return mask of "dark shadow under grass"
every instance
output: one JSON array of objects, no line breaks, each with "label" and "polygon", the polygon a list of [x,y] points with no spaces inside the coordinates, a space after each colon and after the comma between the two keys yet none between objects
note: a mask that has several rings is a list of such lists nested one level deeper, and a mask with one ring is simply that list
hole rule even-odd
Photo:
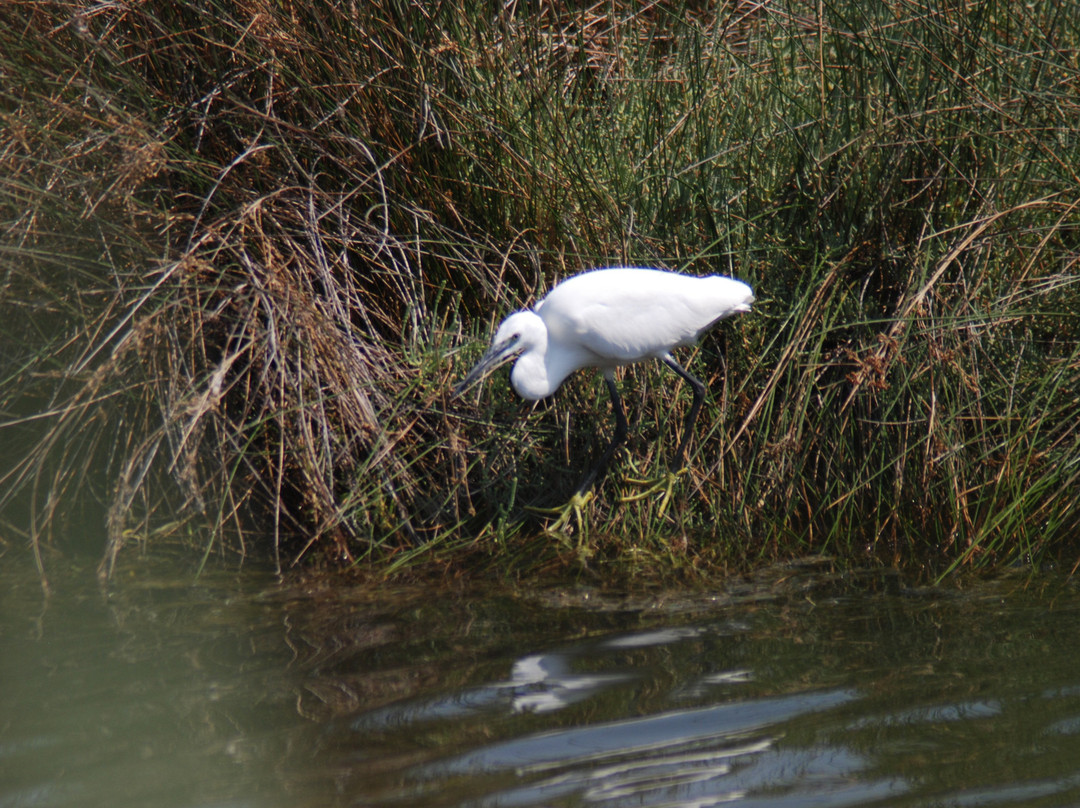
[{"label": "dark shadow under grass", "polygon": [[[1080,29],[1071,4],[988,2],[932,8],[910,3],[614,3],[577,10],[554,4],[375,2],[349,4],[12,2],[0,7],[0,330],[1,542],[32,546],[42,569],[81,518],[105,519],[104,575],[124,548],[180,541],[202,554],[253,554],[278,564],[360,565],[394,574],[422,566],[523,576],[564,567],[699,574],[814,552],[933,574],[1019,562],[1077,564],[1080,367],[1078,258]],[[501,375],[459,400],[449,394],[501,318],[580,269],[618,263],[737,275],[756,288],[755,313],[724,325],[683,358],[711,389],[673,499],[622,500],[665,472],[690,395],[663,367],[638,366],[622,377],[633,434],[585,513],[589,535],[544,536],[545,521],[525,508],[563,503],[612,429],[603,384],[583,373],[536,407],[517,400]]]}]

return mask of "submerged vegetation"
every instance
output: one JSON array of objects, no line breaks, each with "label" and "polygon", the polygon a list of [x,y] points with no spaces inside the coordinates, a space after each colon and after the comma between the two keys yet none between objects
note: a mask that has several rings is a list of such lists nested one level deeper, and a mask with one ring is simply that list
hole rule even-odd
[{"label": "submerged vegetation", "polygon": [[[97,516],[109,526],[103,571],[127,543],[184,541],[204,551],[270,554],[283,566],[320,560],[397,569],[420,562],[528,573],[590,549],[592,564],[705,569],[813,552],[929,570],[1028,561],[1076,563],[1080,472],[1080,18],[1065,0],[950,2],[612,2],[593,5],[469,1],[104,3],[13,1],[0,6],[0,340],[0,504],[4,542],[28,541],[41,557],[65,522]],[[619,263],[735,275],[755,287],[756,312],[725,324],[685,361],[711,388],[673,503],[663,511],[659,496],[621,502],[664,471],[691,393],[646,364],[624,372],[632,438],[586,512],[587,542],[543,536],[544,519],[525,508],[563,503],[611,429],[603,384],[581,373],[539,407],[521,403],[500,376],[460,400],[449,395],[503,314],[531,303],[555,281],[586,268]]]}]

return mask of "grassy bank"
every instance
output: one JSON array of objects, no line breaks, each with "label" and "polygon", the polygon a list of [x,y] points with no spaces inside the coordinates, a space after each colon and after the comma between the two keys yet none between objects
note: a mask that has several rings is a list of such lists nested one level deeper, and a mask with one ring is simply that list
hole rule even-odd
[{"label": "grassy bank", "polygon": [[186,541],[204,552],[270,555],[283,565],[321,561],[402,569],[416,563],[530,572],[577,557],[571,545],[543,535],[544,520],[523,509],[562,503],[612,428],[603,386],[583,373],[541,406],[523,405],[500,376],[459,401],[448,396],[503,314],[532,302],[555,280],[594,265],[633,264],[736,275],[755,286],[757,311],[723,326],[686,360],[712,390],[672,507],[662,513],[658,496],[623,504],[632,477],[662,474],[690,394],[655,367],[634,367],[623,376],[632,438],[588,510],[590,564],[708,569],[812,552],[931,571],[1032,560],[1075,564],[1079,518],[1074,502],[1080,468],[1077,229],[1080,200],[1080,26],[1071,3],[743,3],[608,3],[581,10],[554,4],[368,2],[344,5],[209,1],[190,4],[7,3],[0,11],[0,151],[4,344],[0,436],[12,448],[0,471],[5,540],[48,551],[58,527],[90,514],[110,526],[103,571],[128,543]]}]

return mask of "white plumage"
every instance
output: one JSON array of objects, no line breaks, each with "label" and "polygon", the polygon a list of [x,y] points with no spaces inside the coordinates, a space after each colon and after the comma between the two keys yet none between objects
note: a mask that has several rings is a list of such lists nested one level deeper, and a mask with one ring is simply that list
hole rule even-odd
[{"label": "white plumage", "polygon": [[683,451],[704,397],[704,385],[676,363],[669,353],[676,347],[695,344],[703,333],[728,316],[749,311],[755,298],[748,284],[722,276],[698,277],[648,268],[614,268],[589,271],[572,277],[555,286],[533,309],[512,314],[501,323],[486,354],[454,389],[456,395],[514,356],[518,357],[511,374],[512,387],[524,398],[534,400],[550,396],[575,369],[597,367],[605,376],[616,417],[616,434],[597,467],[592,470],[578,491],[586,490],[626,436],[626,420],[614,380],[614,368],[654,358],[664,362],[694,387],[694,401],[675,460],[681,466]]}]

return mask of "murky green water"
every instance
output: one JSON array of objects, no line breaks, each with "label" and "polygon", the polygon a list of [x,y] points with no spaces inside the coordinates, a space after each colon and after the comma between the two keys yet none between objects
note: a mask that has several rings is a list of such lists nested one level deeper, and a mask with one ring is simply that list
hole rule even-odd
[{"label": "murky green water", "polygon": [[104,591],[88,568],[54,575],[55,596],[46,603],[31,574],[9,555],[0,576],[0,806],[454,806],[837,806],[1048,806],[1080,804],[1080,592],[1069,582],[1000,581],[959,591],[909,591],[883,578],[832,578],[819,568],[791,568],[754,581],[729,582],[708,593],[617,598],[583,590],[540,593],[396,588],[373,592],[338,582],[286,586],[261,573],[215,573],[192,583],[189,571],[173,566],[129,570]]}]

